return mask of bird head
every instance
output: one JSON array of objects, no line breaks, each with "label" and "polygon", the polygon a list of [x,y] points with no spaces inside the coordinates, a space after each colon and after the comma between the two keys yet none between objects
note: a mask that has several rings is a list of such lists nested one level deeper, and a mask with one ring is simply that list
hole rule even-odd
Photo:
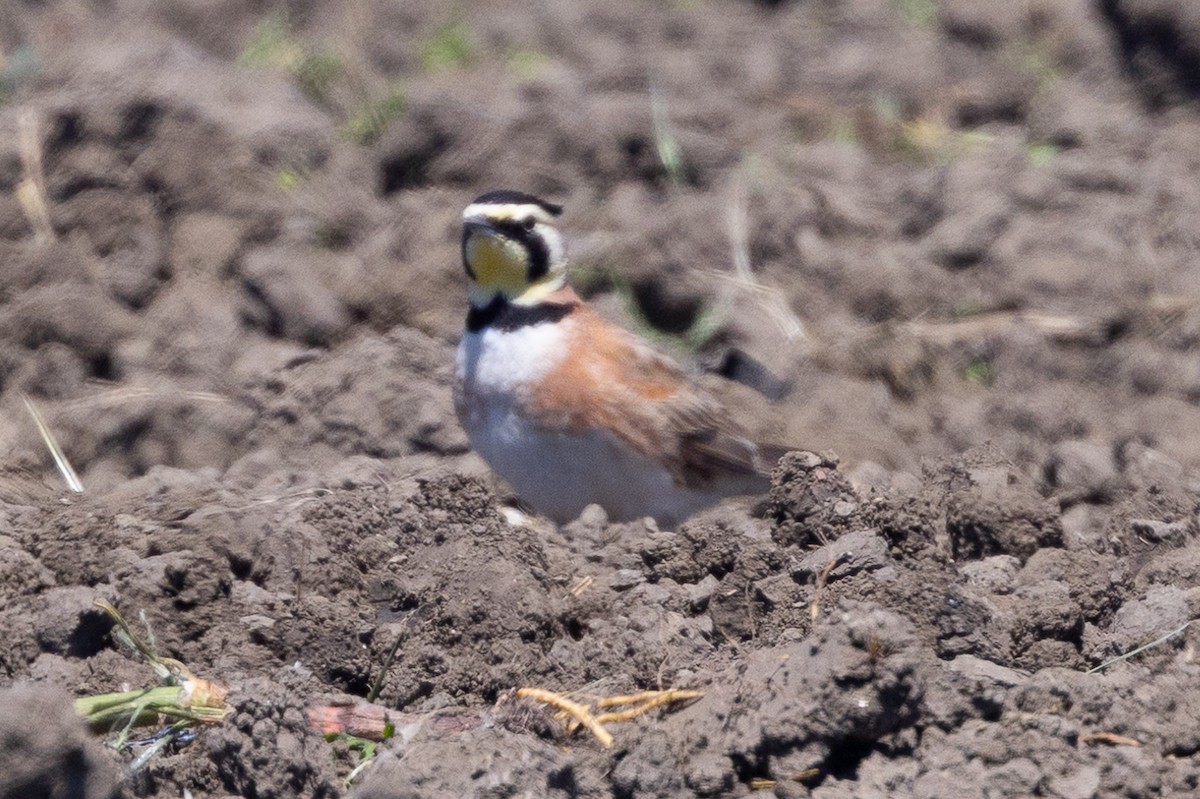
[{"label": "bird head", "polygon": [[498,297],[517,305],[531,305],[566,284],[566,252],[563,239],[552,223],[562,212],[562,207],[528,194],[507,190],[488,192],[476,199],[463,211],[462,252],[464,268],[470,280],[470,302],[477,308],[485,307]]}]

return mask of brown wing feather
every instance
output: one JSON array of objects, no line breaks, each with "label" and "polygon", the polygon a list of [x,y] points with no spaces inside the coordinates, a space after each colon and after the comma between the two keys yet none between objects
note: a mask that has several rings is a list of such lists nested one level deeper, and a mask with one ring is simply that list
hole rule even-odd
[{"label": "brown wing feather", "polygon": [[758,449],[719,401],[691,382],[675,362],[651,349],[583,305],[572,317],[575,327],[568,345],[568,356],[539,383],[529,399],[535,414],[549,427],[579,431],[605,426],[641,453],[661,459],[680,484],[699,488],[725,477],[746,478],[745,491],[766,490],[765,477],[774,464],[765,462]]}]

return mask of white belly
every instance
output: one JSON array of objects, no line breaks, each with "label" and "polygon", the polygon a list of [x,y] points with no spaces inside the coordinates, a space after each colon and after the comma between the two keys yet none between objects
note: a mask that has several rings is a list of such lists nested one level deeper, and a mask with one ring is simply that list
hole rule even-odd
[{"label": "white belly", "polygon": [[587,504],[600,503],[614,522],[653,516],[665,525],[673,524],[714,501],[711,495],[677,487],[670,473],[660,464],[632,450],[616,437],[600,429],[577,434],[565,434],[541,428],[520,412],[520,391],[550,370],[562,355],[563,325],[546,324],[506,332],[487,329],[479,333],[466,333],[459,346],[456,373],[456,409],[472,446],[519,495],[541,513],[560,523],[575,519]]},{"label": "white belly", "polygon": [[625,521],[652,515],[665,525],[671,525],[710,503],[712,498],[678,487],[669,472],[659,464],[637,453],[609,433],[597,430],[575,435],[565,435],[538,429],[510,409],[496,406],[479,427],[467,431],[472,445],[498,474],[510,483],[518,495],[541,513],[561,524],[572,520],[589,504],[596,503],[604,507],[611,521]]}]

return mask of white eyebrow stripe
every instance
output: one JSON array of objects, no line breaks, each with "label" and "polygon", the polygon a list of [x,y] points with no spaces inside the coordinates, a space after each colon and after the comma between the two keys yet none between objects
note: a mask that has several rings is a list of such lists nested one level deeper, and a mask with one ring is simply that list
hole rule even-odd
[{"label": "white eyebrow stripe", "polygon": [[534,217],[538,222],[548,223],[552,222],[553,217],[538,205],[517,203],[496,204],[492,203],[473,203],[465,208],[463,212],[463,218],[476,217],[482,217],[499,220],[514,219],[522,219],[529,216]]}]

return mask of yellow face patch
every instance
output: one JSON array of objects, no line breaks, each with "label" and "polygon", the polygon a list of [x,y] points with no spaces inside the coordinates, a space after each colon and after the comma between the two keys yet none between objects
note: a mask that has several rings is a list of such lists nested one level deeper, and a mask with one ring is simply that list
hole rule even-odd
[{"label": "yellow face patch", "polygon": [[499,292],[510,297],[518,297],[527,287],[527,253],[519,243],[503,237],[481,234],[475,234],[468,240],[466,250],[467,261],[474,275],[474,281],[482,289]]}]

